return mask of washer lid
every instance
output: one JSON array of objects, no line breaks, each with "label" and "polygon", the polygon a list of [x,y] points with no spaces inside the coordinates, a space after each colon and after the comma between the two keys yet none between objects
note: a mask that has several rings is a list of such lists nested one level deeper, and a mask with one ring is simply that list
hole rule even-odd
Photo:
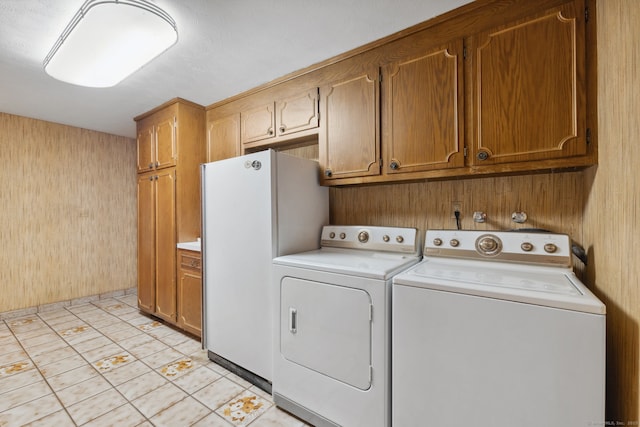
[{"label": "washer lid", "polygon": [[295,254],[278,257],[273,260],[274,264],[290,266],[320,271],[350,275],[375,279],[387,280],[396,274],[421,260],[419,256],[396,253],[335,248],[322,248],[317,250]]},{"label": "washer lid", "polygon": [[606,313],[605,306],[580,281],[569,268],[528,266],[478,261],[445,260],[426,257],[421,263],[407,271],[394,277],[394,284],[420,287],[431,289],[540,305],[598,314]]}]

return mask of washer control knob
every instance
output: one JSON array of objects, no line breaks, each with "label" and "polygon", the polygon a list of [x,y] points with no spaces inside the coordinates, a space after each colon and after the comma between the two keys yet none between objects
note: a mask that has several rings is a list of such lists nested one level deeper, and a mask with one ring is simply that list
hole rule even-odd
[{"label": "washer control knob", "polygon": [[479,248],[482,252],[487,253],[493,252],[499,247],[498,243],[494,238],[490,237],[484,237],[483,239],[482,237],[478,243]]},{"label": "washer control knob", "polygon": [[336,235],[335,232],[330,232],[329,236],[331,239],[335,238]]},{"label": "washer control knob", "polygon": [[552,243],[548,243],[544,245],[544,248],[545,252],[549,253],[553,253],[557,251],[557,249],[558,249],[556,245]]},{"label": "washer control knob", "polygon": [[433,244],[436,246],[441,246],[443,242],[442,239],[438,238],[436,238],[433,240]]},{"label": "washer control knob", "polygon": [[388,235],[384,235],[383,237],[383,241],[385,242],[389,242],[390,241],[390,237]]},{"label": "washer control knob", "polygon": [[362,243],[366,243],[369,239],[369,234],[368,232],[363,230],[364,231],[360,231],[358,235],[358,241]]},{"label": "washer control knob", "polygon": [[521,249],[526,252],[529,252],[533,250],[533,244],[529,242],[523,242],[521,245]]},{"label": "washer control knob", "polygon": [[403,236],[399,235],[396,237],[396,241],[399,243],[403,243],[404,239]]},{"label": "washer control knob", "polygon": [[346,237],[346,235],[343,231],[342,234],[341,232],[339,236],[340,238],[341,239],[345,239]]},{"label": "washer control knob", "polygon": [[460,243],[457,239],[451,239],[450,241],[450,245],[453,247],[458,247]]}]

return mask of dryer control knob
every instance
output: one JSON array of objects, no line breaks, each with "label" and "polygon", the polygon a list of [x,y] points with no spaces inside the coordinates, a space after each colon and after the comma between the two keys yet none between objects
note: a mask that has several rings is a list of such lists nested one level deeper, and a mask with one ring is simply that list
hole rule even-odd
[{"label": "dryer control knob", "polygon": [[364,243],[366,243],[369,239],[369,233],[366,231],[360,231],[358,235],[358,238],[359,242]]},{"label": "dryer control knob", "polygon": [[459,246],[460,242],[456,239],[451,239],[450,241],[450,245],[453,247],[455,247]]},{"label": "dryer control knob", "polygon": [[442,239],[438,238],[436,238],[433,240],[433,244],[436,246],[441,246],[443,242]]},{"label": "dryer control knob", "polygon": [[557,251],[557,249],[558,249],[556,245],[552,243],[548,243],[544,245],[544,248],[545,252],[549,253],[553,253]]},{"label": "dryer control knob", "polygon": [[342,232],[342,234],[341,232],[339,236],[340,238],[341,239],[345,239],[346,237],[346,233]]},{"label": "dryer control knob", "polygon": [[404,239],[403,236],[400,235],[396,237],[396,241],[399,243],[403,243]]},{"label": "dryer control knob", "polygon": [[533,250],[533,244],[529,242],[523,242],[521,245],[521,249],[526,252],[529,252]]},{"label": "dryer control knob", "polygon": [[385,242],[389,242],[390,241],[390,237],[388,235],[384,235],[383,237],[383,241]]},{"label": "dryer control knob", "polygon": [[335,232],[330,232],[329,236],[331,239],[335,238],[336,235]]}]

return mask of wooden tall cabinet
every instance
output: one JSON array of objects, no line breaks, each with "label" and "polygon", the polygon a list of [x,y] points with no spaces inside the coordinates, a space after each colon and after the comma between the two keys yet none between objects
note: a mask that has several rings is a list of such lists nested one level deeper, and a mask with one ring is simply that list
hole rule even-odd
[{"label": "wooden tall cabinet", "polygon": [[145,165],[140,159],[149,160],[146,153],[150,152],[152,160],[138,176],[138,304],[140,309],[174,324],[178,322],[176,250],[177,243],[197,240],[200,235],[200,174],[199,165],[205,161],[205,113],[203,107],[181,99],[177,98],[149,112],[135,118],[138,128],[138,170]]},{"label": "wooden tall cabinet", "polygon": [[469,145],[471,150],[470,164],[479,166],[527,161],[539,161],[584,156],[587,152],[585,36],[585,11],[583,1],[574,1],[477,34],[467,39],[470,65],[470,86],[472,98],[472,108]]}]

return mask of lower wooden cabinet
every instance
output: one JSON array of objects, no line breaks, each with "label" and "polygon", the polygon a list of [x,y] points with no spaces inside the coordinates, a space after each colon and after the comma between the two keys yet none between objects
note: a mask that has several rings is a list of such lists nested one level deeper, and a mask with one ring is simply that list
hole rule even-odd
[{"label": "lower wooden cabinet", "polygon": [[178,326],[188,332],[200,337],[202,332],[202,277],[201,256],[200,252],[178,249],[178,263],[179,267],[178,276],[178,292],[177,296],[178,306]]}]

